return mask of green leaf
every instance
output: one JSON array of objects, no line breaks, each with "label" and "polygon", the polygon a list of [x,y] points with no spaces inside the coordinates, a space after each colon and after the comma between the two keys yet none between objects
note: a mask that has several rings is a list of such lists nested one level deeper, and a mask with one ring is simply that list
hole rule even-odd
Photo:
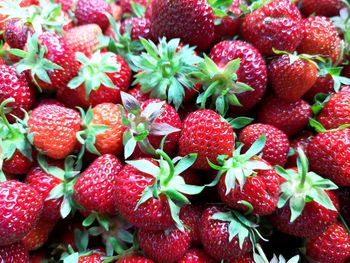
[{"label": "green leaf", "polygon": [[244,158],[249,159],[254,156],[255,156],[262,151],[265,145],[266,141],[266,134],[263,134],[255,141],[245,154],[243,154]]},{"label": "green leaf", "polygon": [[60,211],[61,216],[63,219],[67,217],[70,213],[72,209],[71,205],[70,204],[69,200],[65,195],[61,204]]},{"label": "green leaf", "polygon": [[93,213],[90,213],[88,217],[87,217],[83,220],[82,224],[84,227],[88,227],[92,225],[96,218],[96,213],[92,212]]},{"label": "green leaf", "polygon": [[312,118],[310,118],[309,121],[309,125],[315,129],[318,133],[322,133],[326,131],[326,130],[321,123],[320,123],[314,119]]},{"label": "green leaf", "polygon": [[291,223],[295,221],[301,214],[305,206],[304,196],[301,195],[297,196],[295,195],[291,197],[289,201],[290,203],[291,216],[290,221]]},{"label": "green leaf", "polygon": [[155,195],[153,195],[153,191],[150,187],[146,187],[143,192],[141,197],[138,202],[134,210],[137,210],[141,204],[143,204],[144,203]]},{"label": "green leaf", "polygon": [[54,200],[59,198],[63,196],[64,194],[64,185],[65,184],[61,183],[57,185],[50,191],[50,193],[45,200]]},{"label": "green leaf", "polygon": [[253,118],[245,117],[238,117],[234,119],[228,119],[228,121],[230,125],[233,129],[241,129],[246,126],[250,124],[250,123],[255,120]]},{"label": "green leaf", "polygon": [[160,173],[160,168],[151,162],[147,160],[135,160],[131,161],[126,161],[126,163],[134,167],[138,170],[145,173],[153,176],[154,177]]},{"label": "green leaf", "polygon": [[318,203],[324,207],[329,210],[337,211],[337,210],[334,205],[327,193],[322,189],[312,189],[306,194],[311,197],[312,197],[313,200]]},{"label": "green leaf", "polygon": [[194,153],[193,153],[186,156],[181,158],[181,159],[177,164],[175,167],[174,173],[177,175],[181,174],[183,172],[192,166],[195,162],[198,154]]},{"label": "green leaf", "polygon": [[195,195],[200,193],[204,190],[205,186],[190,185],[186,184],[179,184],[175,186],[177,191],[182,192],[180,193],[191,195]]},{"label": "green leaf", "polygon": [[64,257],[63,263],[78,263],[79,259],[79,253],[77,252],[75,253],[74,253],[65,258]]},{"label": "green leaf", "polygon": [[136,140],[132,137],[127,141],[126,145],[125,143],[124,152],[124,158],[126,159],[130,157],[134,151],[137,144]]},{"label": "green leaf", "polygon": [[173,219],[176,224],[177,228],[181,230],[183,233],[185,230],[184,226],[183,224],[179,217],[180,211],[180,207],[175,204],[171,199],[172,198],[168,198],[168,202],[170,209],[171,215]]}]

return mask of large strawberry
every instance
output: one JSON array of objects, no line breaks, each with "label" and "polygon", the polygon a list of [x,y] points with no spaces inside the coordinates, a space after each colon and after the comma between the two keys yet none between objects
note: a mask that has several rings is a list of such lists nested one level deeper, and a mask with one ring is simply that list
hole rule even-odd
[{"label": "large strawberry", "polygon": [[220,115],[211,110],[198,110],[189,114],[184,121],[179,142],[179,154],[182,156],[192,153],[198,154],[197,160],[193,167],[197,169],[210,169],[207,159],[214,163],[219,155],[225,155],[230,156],[234,147],[234,134],[232,129],[229,124],[221,119]]},{"label": "large strawberry", "polygon": [[328,229],[318,236],[317,236],[307,241],[306,252],[308,257],[313,260],[318,262],[327,263],[342,263],[347,261],[350,256],[350,237],[348,231],[344,226],[339,223],[334,223],[336,224],[331,225]]},{"label": "large strawberry", "polygon": [[309,172],[309,164],[304,152],[299,147],[298,152],[299,156],[297,162],[297,168],[286,170],[280,166],[276,166],[276,172],[285,179],[281,186],[280,196],[275,214],[271,217],[273,225],[280,231],[292,235],[299,237],[310,237],[315,236],[323,232],[329,226],[336,221],[339,205],[337,197],[331,190],[337,189],[337,187],[332,181],[325,179],[313,172]]},{"label": "large strawberry", "polygon": [[318,1],[314,0],[303,0],[302,3],[302,11],[305,16],[309,16],[314,15],[322,16],[331,17],[339,15],[339,11],[345,6],[343,2],[340,0],[322,0]]},{"label": "large strawberry", "polygon": [[242,33],[246,40],[250,42],[264,55],[268,56],[273,55],[273,48],[289,52],[295,51],[302,37],[301,24],[301,15],[295,4],[287,0],[274,0],[269,2],[245,17],[242,26]]},{"label": "large strawberry", "polygon": [[0,232],[4,234],[0,236],[0,246],[8,245],[12,243],[20,241],[35,225],[39,219],[43,209],[43,201],[39,193],[31,187],[24,183],[13,180],[0,182]]},{"label": "large strawberry", "polygon": [[348,161],[350,157],[348,150],[350,146],[350,129],[346,128],[344,129],[328,131],[318,134],[308,145],[307,150],[307,154],[310,162],[310,166],[313,171],[325,177],[330,179],[339,186],[350,186],[350,178],[349,167],[350,165]]},{"label": "large strawberry", "polygon": [[29,261],[29,254],[27,249],[23,243],[24,242],[16,242],[18,243],[13,243],[6,246],[0,246],[0,262],[19,263],[28,263]]},{"label": "large strawberry", "polygon": [[77,60],[82,64],[79,74],[68,83],[68,87],[72,89],[76,89],[79,97],[83,103],[84,106],[95,106],[98,104],[107,102],[116,103],[121,103],[120,91],[126,91],[130,83],[131,71],[126,61],[121,57],[119,55],[108,52],[104,52],[96,51],[89,60],[83,53],[78,52],[76,55]]},{"label": "large strawberry", "polygon": [[75,110],[64,107],[57,103],[48,102],[40,105],[32,111],[28,120],[29,133],[33,136],[33,144],[37,149],[53,159],[62,159],[69,155],[75,148],[77,141],[76,134],[80,129],[81,123],[81,119],[79,115]]}]

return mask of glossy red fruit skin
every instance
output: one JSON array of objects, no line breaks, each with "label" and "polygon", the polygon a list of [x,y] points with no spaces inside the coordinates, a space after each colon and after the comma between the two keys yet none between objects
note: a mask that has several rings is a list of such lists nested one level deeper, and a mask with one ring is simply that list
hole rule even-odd
[{"label": "glossy red fruit skin", "polygon": [[341,130],[330,131],[318,134],[308,145],[307,150],[307,154],[309,161],[310,165],[310,169],[320,175],[333,181],[336,185],[341,186],[350,186],[350,155],[348,150],[350,146],[350,129],[346,128]]},{"label": "glossy red fruit skin", "polygon": [[303,0],[302,5],[302,12],[305,16],[306,17],[313,15],[331,17],[339,15],[340,9],[341,9],[346,6],[341,2],[343,1],[339,0],[322,0],[318,1],[314,0]]},{"label": "glossy red fruit skin", "polygon": [[20,241],[36,224],[43,210],[43,201],[39,193],[34,189],[28,185],[15,180],[11,180],[0,183],[0,214],[2,215],[2,219],[0,222],[0,233],[4,233],[0,237],[0,245],[3,246]]},{"label": "glossy red fruit skin", "polygon": [[248,15],[243,19],[242,28],[242,33],[245,39],[254,45],[263,55],[268,56],[274,55],[272,48],[289,52],[295,51],[302,37],[301,26],[301,15],[296,5],[287,0],[274,0]]},{"label": "glossy red fruit skin", "polygon": [[238,58],[240,59],[240,66],[237,72],[237,81],[245,83],[254,89],[254,91],[250,91],[239,94],[237,94],[237,98],[238,98],[243,107],[235,107],[235,110],[246,110],[250,109],[258,103],[265,93],[267,81],[267,69],[264,60],[258,50],[248,43],[241,41],[222,41],[213,47],[210,53],[210,58],[217,64],[219,68],[223,68],[229,62]]},{"label": "glossy red fruit skin", "polygon": [[149,99],[150,99],[150,97],[148,93],[142,93],[141,91],[141,87],[139,83],[137,83],[136,86],[129,90],[128,89],[128,93],[138,100],[139,102],[143,102]]},{"label": "glossy red fruit skin", "polygon": [[219,212],[225,212],[225,208],[214,206],[209,207],[203,212],[200,223],[200,235],[203,246],[207,254],[214,258],[218,260],[228,260],[233,258],[237,258],[251,250],[252,246],[249,240],[247,239],[244,240],[242,250],[239,246],[238,238],[236,235],[229,243],[229,232],[228,230],[229,222],[227,222],[211,219],[213,215]]},{"label": "glossy red fruit skin", "polygon": [[75,89],[70,89],[69,87],[65,86],[57,88],[56,99],[62,103],[67,107],[72,108],[74,108],[78,106],[83,108],[87,108],[82,102],[80,99],[80,97],[78,95],[78,91]]},{"label": "glossy red fruit skin", "polygon": [[191,206],[186,206],[181,209],[180,214],[180,218],[187,229],[189,233],[189,235],[191,239],[191,246],[197,246],[201,244],[200,240],[199,231],[199,224],[201,217],[203,210],[204,212],[205,206],[199,205],[189,205]]},{"label": "glossy red fruit skin", "polygon": [[334,223],[336,224],[331,225],[327,230],[318,236],[313,238],[308,241],[306,249],[307,256],[314,260],[318,262],[327,263],[345,263],[350,256],[350,237],[346,230],[344,226],[339,223]]},{"label": "glossy red fruit skin", "polygon": [[154,184],[154,177],[151,176],[140,171],[127,163],[117,176],[114,191],[114,201],[118,210],[123,217],[132,224],[141,229],[144,229],[150,231],[159,231],[164,230],[173,224],[173,220],[171,216],[169,205],[165,196],[160,194],[160,199],[151,198],[139,206],[136,211],[135,208],[145,188]]},{"label": "glossy red fruit skin", "polygon": [[[226,196],[226,188],[225,181],[226,175],[222,176],[217,187],[221,200],[226,204],[231,207],[238,210],[242,211],[246,211],[247,207],[238,202],[242,200],[249,202],[254,207],[253,214],[262,216],[271,214],[275,211],[279,197],[279,193],[281,180],[280,176],[279,176],[272,167],[268,170],[256,170],[256,175],[248,177],[241,192],[240,186],[237,182],[234,190],[231,190]],[[261,162],[264,160],[259,158]],[[264,162],[269,165],[266,161]]]},{"label": "glossy red fruit skin", "polygon": [[116,178],[123,167],[122,163],[112,154],[106,154],[97,158],[80,176],[74,186],[74,196],[75,200],[87,210],[90,211],[95,211],[100,213],[115,214],[116,210],[113,198]]},{"label": "glossy red fruit skin", "polygon": [[328,102],[324,106],[320,112],[317,117],[317,121],[319,121],[327,130],[331,129],[335,129],[342,125],[350,123],[350,91],[340,91],[340,92],[332,94]]},{"label": "glossy red fruit skin", "polygon": [[242,256],[239,258],[230,260],[229,263],[255,263],[252,256],[250,255],[252,254],[247,253],[249,254],[246,254]]},{"label": "glossy red fruit skin", "polygon": [[26,26],[22,20],[18,19],[9,19],[5,24],[5,28],[3,34],[4,39],[8,45],[9,44],[12,48],[23,49],[27,41],[28,34],[32,34],[33,30]]},{"label": "glossy red fruit skin", "polygon": [[[43,208],[44,212],[41,217],[44,220],[51,221],[55,222],[61,218],[60,213],[60,207],[63,199],[62,197],[57,199],[46,200],[50,193],[52,189],[62,182],[61,180],[54,176],[46,173],[39,165],[35,165],[29,172],[26,177],[26,183],[35,189],[42,197],[44,201]],[[64,165],[62,161],[56,161],[50,160],[49,163],[50,166],[57,167],[64,170]]]},{"label": "glossy red fruit skin", "polygon": [[101,258],[104,255],[98,254],[90,254],[92,255],[84,256],[80,256],[78,262],[79,263],[101,263],[103,262]]},{"label": "glossy red fruit skin", "polygon": [[241,132],[239,136],[239,141],[244,144],[243,151],[247,151],[250,147],[261,135],[266,134],[266,141],[264,149],[262,151],[262,158],[268,162],[273,166],[278,164],[282,166],[286,163],[287,159],[288,152],[290,147],[289,142],[287,135],[280,130],[270,125],[266,124],[257,123],[246,126]]},{"label": "glossy red fruit skin", "polygon": [[134,255],[128,255],[130,256],[126,256],[118,260],[117,263],[154,263],[153,261],[142,256]]},{"label": "glossy red fruit skin", "polygon": [[0,262],[11,263],[29,263],[29,255],[28,251],[23,243],[24,242],[16,242],[18,243],[13,243],[9,245],[5,246],[0,246]]},{"label": "glossy red fruit skin", "polygon": [[106,2],[102,0],[77,0],[77,3],[75,12],[75,16],[78,22],[78,25],[91,24],[97,24],[103,30],[101,31],[105,31],[109,25],[109,22],[107,17],[105,14],[106,12],[111,14],[112,10],[110,5]]},{"label": "glossy red fruit skin", "polygon": [[6,173],[19,175],[26,174],[30,169],[33,163],[31,160],[30,160],[25,156],[18,150],[16,150],[13,156],[8,160],[4,160],[3,163],[2,170]]},{"label": "glossy red fruit skin", "polygon": [[315,83],[303,96],[303,98],[310,102],[313,102],[313,100],[316,94],[321,93],[329,94],[330,93],[334,91],[334,82],[332,77],[328,74],[322,76],[318,76]]},{"label": "glossy red fruit skin", "polygon": [[77,111],[67,108],[63,106],[51,103],[44,103],[35,108],[30,115],[28,122],[29,132],[34,134],[34,139],[33,143],[36,148],[48,156],[54,159],[62,159],[69,155],[74,149],[77,142],[76,133],[80,130],[81,122],[81,118]]},{"label": "glossy red fruit skin", "polygon": [[144,0],[120,0],[119,3],[120,7],[121,6],[123,13],[130,13],[134,12],[132,10],[131,3],[139,4],[140,5],[145,7],[152,1]]},{"label": "glossy red fruit skin", "polygon": [[228,123],[223,121],[222,120],[219,114],[211,110],[198,110],[189,114],[184,121],[178,145],[179,147],[179,156],[185,156],[192,153],[197,153],[198,155],[195,163],[191,168],[200,169],[211,169],[207,162],[207,158],[212,162],[216,163],[216,158],[220,155],[226,155],[231,156],[234,148],[234,134],[232,129]]},{"label": "glossy red fruit skin", "polygon": [[43,246],[48,240],[49,237],[56,223],[57,222],[51,221],[47,221],[40,219],[36,226],[33,228],[31,230],[22,240],[26,248],[30,251],[36,250]]},{"label": "glossy red fruit skin", "polygon": [[[320,234],[328,228],[332,224],[336,222],[337,218],[337,211],[329,210],[314,201],[306,203],[304,208],[300,216],[292,223],[290,223],[291,211],[290,213],[289,202],[282,208],[277,209],[275,213],[271,217],[271,219],[273,226],[282,232],[293,236],[307,238],[316,236]],[[337,210],[339,209],[339,204],[338,199],[335,193],[328,191],[327,194],[328,194]]]},{"label": "glossy red fruit skin", "polygon": [[180,38],[183,43],[193,46],[197,46],[198,50],[203,51],[209,48],[214,39],[215,30],[214,27],[214,17],[212,9],[205,0],[153,0],[151,5],[152,9],[151,22],[151,33],[154,39],[165,36],[167,39]]},{"label": "glossy red fruit skin", "polygon": [[62,10],[65,12],[67,12],[73,9],[76,4],[77,0],[56,0],[57,3],[61,4]]},{"label": "glossy red fruit skin", "polygon": [[168,263],[176,262],[181,259],[186,252],[190,246],[190,238],[187,231],[183,232],[175,227],[174,227],[168,231],[159,231],[155,232],[143,230],[141,229],[138,234],[138,238],[140,246],[145,253],[145,255],[156,262],[170,262]]},{"label": "glossy red fruit skin", "polygon": [[177,262],[179,263],[216,263],[217,261],[213,259],[209,256],[201,249],[189,249],[186,253],[182,258],[182,259]]},{"label": "glossy red fruit skin", "polygon": [[299,45],[297,49],[298,53],[313,55],[317,55],[326,56],[330,57],[337,46],[338,36],[337,30],[330,19],[326,17],[320,16],[312,16],[303,20],[302,31],[302,40]]},{"label": "glossy red fruit skin", "polygon": [[307,155],[307,147],[309,143],[310,143],[314,136],[312,132],[306,131],[302,131],[299,135],[292,140],[290,142],[290,147],[294,149],[295,153],[294,155],[288,156],[288,160],[286,164],[286,167],[296,167],[297,165],[297,159],[299,155],[297,152],[298,147],[300,147]]},{"label": "glossy red fruit skin", "polygon": [[265,124],[269,124],[279,129],[285,133],[289,136],[292,136],[303,130],[308,123],[309,119],[313,115],[310,104],[303,100],[299,100],[294,102],[285,101],[274,96],[270,96],[262,101],[258,115],[257,121]]},{"label": "glossy red fruit skin", "polygon": [[131,31],[131,40],[137,40],[141,37],[147,39],[152,39],[152,36],[150,30],[150,20],[147,18],[132,17],[126,19],[121,23],[120,32],[122,34],[124,34],[127,28],[130,27]]},{"label": "glossy red fruit skin", "polygon": [[0,103],[6,99],[13,97],[16,101],[7,105],[12,108],[11,113],[6,115],[6,116],[10,122],[15,122],[15,118],[12,115],[16,116],[22,119],[24,117],[24,113],[21,109],[22,107],[25,111],[29,111],[33,106],[36,100],[36,96],[35,89],[29,85],[24,74],[17,75],[16,71],[16,67],[12,66],[4,65],[0,65]]},{"label": "glossy red fruit skin", "polygon": [[[87,101],[86,97],[84,84],[77,88],[78,95],[84,106],[88,107],[89,106],[95,106],[101,103],[108,103],[106,102],[115,103],[121,103],[121,99],[120,92],[122,91],[126,92],[129,86],[131,78],[131,72],[130,68],[125,59],[118,55],[114,54],[111,56],[111,60],[119,67],[119,70],[115,72],[106,74],[112,81],[116,88],[108,88],[102,84],[96,91],[92,90]],[[103,53],[100,54],[103,55]]]}]

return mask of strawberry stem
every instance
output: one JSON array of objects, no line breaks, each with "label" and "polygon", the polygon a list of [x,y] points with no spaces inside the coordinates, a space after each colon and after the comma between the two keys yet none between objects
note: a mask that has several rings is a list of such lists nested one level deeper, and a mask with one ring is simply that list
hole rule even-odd
[{"label": "strawberry stem", "polygon": [[0,104],[0,115],[4,122],[6,126],[13,135],[14,133],[14,131],[12,127],[8,121],[8,120],[5,115],[5,107],[8,103],[12,103],[15,102],[15,99],[11,98],[9,98],[5,100]]},{"label": "strawberry stem", "polygon": [[158,149],[157,151],[156,149],[156,154],[157,154],[166,161],[169,167],[169,169],[168,173],[164,179],[165,180],[161,180],[161,184],[166,187],[173,178],[175,173],[173,172],[175,171],[173,163],[169,156],[162,150]]}]

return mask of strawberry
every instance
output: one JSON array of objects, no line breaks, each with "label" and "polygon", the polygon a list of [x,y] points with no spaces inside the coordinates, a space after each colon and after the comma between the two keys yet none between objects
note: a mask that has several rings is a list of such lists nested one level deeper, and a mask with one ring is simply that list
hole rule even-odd
[{"label": "strawberry", "polygon": [[140,148],[134,152],[136,156],[143,155],[155,155],[155,149],[160,148],[161,142],[164,136],[167,135],[165,142],[164,140],[163,150],[170,155],[175,148],[180,134],[180,130],[182,126],[180,118],[178,114],[174,108],[165,102],[155,99],[150,99],[145,101],[140,104],[136,99],[126,93],[122,93],[122,97],[123,103],[128,113],[126,118],[123,119],[123,125],[126,126],[126,130],[124,134],[124,143],[125,147],[124,154],[125,158],[129,158],[136,148]]},{"label": "strawberry", "polygon": [[28,251],[23,243],[24,242],[16,242],[18,243],[13,243],[6,246],[0,246],[0,262],[19,263],[26,263],[30,262],[29,259],[29,255]]},{"label": "strawberry", "polygon": [[330,19],[322,16],[313,16],[303,20],[302,31],[302,40],[297,48],[297,52],[312,55],[320,55],[328,57],[332,55],[333,50],[337,47],[338,35],[336,28]]},{"label": "strawberry", "polygon": [[122,170],[122,163],[114,156],[110,154],[106,154],[97,158],[79,177],[74,186],[74,198],[83,208],[89,211],[94,211],[101,213],[115,214],[116,212],[115,204],[113,200],[114,191],[113,191],[118,173]]},{"label": "strawberry", "polygon": [[44,103],[35,108],[30,115],[28,122],[29,131],[33,137],[33,143],[36,148],[51,158],[56,159],[62,159],[69,155],[75,148],[77,142],[76,133],[80,130],[81,120],[80,116],[75,110],[67,108],[56,103]]},{"label": "strawberry", "polygon": [[181,158],[179,157],[172,160],[163,150],[156,150],[157,155],[159,155],[161,159],[140,159],[132,161],[127,161],[127,164],[118,175],[116,179],[114,193],[114,201],[121,215],[128,221],[137,227],[150,231],[159,231],[164,230],[172,225],[174,221],[179,229],[184,230],[183,224],[179,218],[180,207],[190,203],[184,194],[189,195],[197,194],[203,190],[202,186],[187,185],[181,175],[186,170],[195,162],[196,154],[191,154]]},{"label": "strawberry", "polygon": [[109,102],[114,103],[120,103],[121,101],[120,92],[127,90],[130,83],[131,71],[126,61],[118,55],[108,52],[103,52],[96,51],[89,60],[83,53],[77,53],[77,59],[82,65],[78,75],[69,82],[68,87],[72,89],[77,89],[77,93],[84,106],[96,106],[97,104]]},{"label": "strawberry", "polygon": [[36,250],[44,245],[47,241],[55,225],[55,222],[51,221],[47,221],[40,219],[37,224],[22,240],[27,249],[30,251]]},{"label": "strawberry", "polygon": [[112,13],[112,9],[111,7],[106,1],[102,0],[77,0],[76,5],[76,7],[74,13],[79,25],[92,24],[96,24],[104,31],[106,30],[109,24],[106,14],[107,13],[111,14]]},{"label": "strawberry", "polygon": [[79,263],[101,263],[103,262],[101,256],[102,258],[101,254],[95,254],[93,253],[85,256],[84,255],[79,257],[78,262]]},{"label": "strawberry", "polygon": [[183,257],[190,245],[190,238],[187,231],[182,231],[176,228],[172,228],[165,231],[151,232],[153,231],[140,230],[138,234],[138,239],[140,246],[148,257],[157,262],[177,262]]},{"label": "strawberry", "polygon": [[329,74],[321,75],[319,72],[316,81],[312,87],[302,96],[309,101],[313,101],[314,97],[319,93],[329,94],[330,93],[334,91],[334,82],[332,76]]},{"label": "strawberry", "polygon": [[98,36],[102,35],[102,31],[100,27],[96,24],[87,24],[85,25],[77,26],[65,32],[64,38],[66,43],[71,49],[74,53],[78,52],[82,52],[85,56],[90,57],[94,52],[95,48],[97,48],[100,43],[98,37]]},{"label": "strawberry", "polygon": [[79,69],[79,64],[75,61],[73,51],[68,46],[62,37],[54,33],[45,32],[39,36],[36,33],[28,38],[25,49],[26,51],[15,49],[10,52],[22,58],[16,65],[18,73],[25,72],[31,81],[32,81],[40,88],[44,90],[57,90],[58,87],[62,87],[66,85],[70,79],[76,75]]},{"label": "strawberry", "polygon": [[[230,263],[254,263],[254,261],[251,255],[250,254],[246,254],[244,255],[239,258],[233,259],[228,262]],[[278,263],[283,263],[283,261],[281,262],[282,261],[278,261]]]},{"label": "strawberry", "polygon": [[330,179],[339,186],[350,186],[350,182],[349,165],[348,159],[350,158],[348,150],[350,143],[350,129],[343,129],[339,130],[327,131],[317,135],[308,145],[307,150],[307,154],[310,162],[310,166],[313,171],[325,177]]},{"label": "strawberry", "polygon": [[11,47],[12,48],[16,48],[23,49],[27,41],[28,34],[33,34],[33,29],[26,25],[25,23],[26,22],[21,19],[9,19],[5,24],[4,33],[4,39]]},{"label": "strawberry", "polygon": [[140,102],[143,102],[149,99],[149,94],[145,93],[142,93],[141,91],[141,87],[139,83],[133,88],[128,90],[128,93]]},{"label": "strawberry", "polygon": [[301,9],[303,13],[306,17],[313,15],[331,17],[339,15],[339,11],[345,6],[341,0],[323,0],[319,1],[311,0],[303,0],[302,3],[302,9]]},{"label": "strawberry", "polygon": [[83,104],[80,98],[76,89],[70,89],[67,85],[65,86],[60,87],[57,89],[56,98],[56,99],[67,107],[72,108],[78,107],[83,105]]},{"label": "strawberry", "polygon": [[298,148],[298,153],[297,168],[286,170],[280,166],[276,166],[277,173],[285,179],[281,186],[280,197],[277,206],[278,208],[275,213],[271,218],[273,225],[280,231],[287,234],[299,237],[311,237],[316,236],[326,230],[328,226],[335,222],[337,217],[337,209],[339,209],[339,205],[337,197],[331,190],[337,189],[337,187],[332,181],[325,179],[313,172],[309,172],[309,164],[305,154],[301,148]]},{"label": "strawberry", "polygon": [[225,155],[230,156],[234,147],[234,134],[232,129],[229,124],[221,119],[220,115],[211,110],[198,110],[189,114],[184,121],[179,141],[179,155],[184,156],[187,154],[194,153],[198,154],[197,160],[193,167],[196,169],[210,169],[207,159],[214,163],[219,155]]},{"label": "strawberry", "polygon": [[274,0],[264,5],[260,8],[252,12],[243,19],[242,28],[242,33],[245,39],[254,45],[263,55],[268,56],[274,55],[273,48],[276,49],[291,52],[295,51],[302,38],[301,22],[302,18],[300,13],[296,5],[287,0]]},{"label": "strawberry", "polygon": [[76,8],[76,4],[77,0],[58,0],[54,1],[61,5],[63,11],[68,13],[70,11],[74,10]]},{"label": "strawberry", "polygon": [[169,39],[176,38],[180,38],[184,43],[196,46],[201,51],[205,50],[210,46],[214,39],[215,34],[214,23],[214,17],[212,7],[204,0],[178,0],[174,1],[166,0],[153,0],[151,5],[152,9],[151,22],[151,33],[154,38],[157,39],[164,36]]},{"label": "strawberry", "polygon": [[141,6],[142,8],[146,8],[149,4],[152,1],[146,0],[120,0],[119,3],[122,9],[123,13],[133,13],[133,11],[135,7],[135,5]]},{"label": "strawberry", "polygon": [[216,261],[206,254],[203,250],[199,249],[189,249],[182,258],[182,259],[177,262],[180,263],[215,263]]},{"label": "strawberry", "polygon": [[220,166],[212,165],[213,168],[219,170],[220,179],[217,187],[221,200],[226,204],[234,209],[246,211],[250,209],[254,215],[267,215],[273,213],[276,208],[278,199],[280,179],[278,175],[274,170],[267,162],[256,156],[263,148],[265,143],[266,138],[262,136],[255,142],[245,154],[240,154],[240,148],[234,151],[230,158],[220,156],[217,160]]},{"label": "strawberry", "polygon": [[121,258],[116,262],[120,263],[154,263],[153,261],[142,256],[134,255],[128,255],[130,256],[125,256]]},{"label": "strawberry", "polygon": [[121,24],[120,29],[120,33],[123,35],[128,29],[132,31],[130,32],[131,38],[131,40],[137,40],[141,37],[145,39],[151,39],[152,37],[150,31],[150,20],[146,18],[132,17],[124,20]]},{"label": "strawberry", "polygon": [[290,147],[294,150],[292,151],[293,155],[288,155],[288,160],[286,164],[286,167],[296,167],[298,154],[296,150],[300,147],[307,155],[307,147],[313,138],[314,137],[312,132],[306,131],[302,131],[299,135],[292,140],[290,142]]},{"label": "strawberry", "polygon": [[238,258],[251,250],[252,246],[252,233],[254,226],[254,224],[235,211],[228,210],[222,207],[214,206],[210,206],[203,212],[200,223],[200,236],[205,252],[212,257],[218,260],[229,260],[234,258]]},{"label": "strawberry", "polygon": [[11,115],[13,115],[21,119],[23,118],[25,114],[21,109],[28,111],[32,108],[36,100],[36,96],[35,91],[29,84],[23,74],[17,75],[15,67],[6,65],[0,65],[0,102],[3,102],[5,99],[12,98],[15,100],[7,106],[9,106],[12,108],[11,113],[6,115],[6,116],[10,122],[15,122],[15,118]]},{"label": "strawberry", "polygon": [[294,102],[285,101],[274,96],[270,96],[265,98],[261,104],[257,120],[258,122],[271,125],[279,129],[285,133],[289,136],[292,136],[296,134],[306,127],[310,118],[312,117],[312,113],[311,106],[305,101],[300,99]]},{"label": "strawberry", "polygon": [[212,96],[212,105],[215,105],[216,110],[222,115],[226,114],[230,105],[242,106],[243,111],[252,108],[262,97],[265,92],[267,79],[266,67],[263,59],[259,52],[254,47],[247,43],[242,41],[222,41],[214,46],[210,53],[210,59],[206,56],[203,62],[199,64],[200,73],[194,75],[199,78],[199,82],[203,83],[205,92],[198,97],[197,101],[203,108],[208,97]]},{"label": "strawberry", "polygon": [[331,95],[328,101],[324,105],[317,117],[317,121],[323,125],[325,129],[333,129],[337,128],[342,125],[350,123],[350,91],[342,91]]},{"label": "strawberry", "polygon": [[243,148],[243,152],[247,151],[251,146],[261,135],[266,134],[266,143],[264,148],[262,151],[262,158],[268,162],[272,165],[276,165],[277,164],[282,165],[286,164],[288,152],[290,147],[287,135],[280,130],[268,124],[263,124],[257,123],[246,126],[241,132],[239,136],[239,141],[244,144]]},{"label": "strawberry", "polygon": [[309,56],[303,55],[298,56],[294,55],[283,55],[273,59],[268,67],[268,74],[270,83],[276,95],[280,98],[289,101],[294,102],[298,100],[315,84],[317,77],[317,66],[313,62],[309,60]]},{"label": "strawberry", "polygon": [[309,240],[308,239],[306,250],[307,256],[311,259],[318,262],[327,263],[339,263],[346,262],[350,255],[350,237],[348,232],[344,226],[339,223],[335,223],[329,227],[326,231],[315,237]]},{"label": "strawberry", "polygon": [[20,241],[35,225],[39,219],[40,216],[43,209],[43,201],[39,193],[31,187],[26,184],[11,179],[10,181],[0,182],[0,212],[1,216],[0,227],[0,232],[4,234],[0,238],[0,245],[3,246]]},{"label": "strawberry", "polygon": [[186,229],[189,233],[191,240],[191,246],[198,245],[200,245],[199,228],[199,222],[203,211],[205,207],[201,205],[191,205],[189,206],[183,207],[180,212],[180,218],[183,222],[186,228]]}]

